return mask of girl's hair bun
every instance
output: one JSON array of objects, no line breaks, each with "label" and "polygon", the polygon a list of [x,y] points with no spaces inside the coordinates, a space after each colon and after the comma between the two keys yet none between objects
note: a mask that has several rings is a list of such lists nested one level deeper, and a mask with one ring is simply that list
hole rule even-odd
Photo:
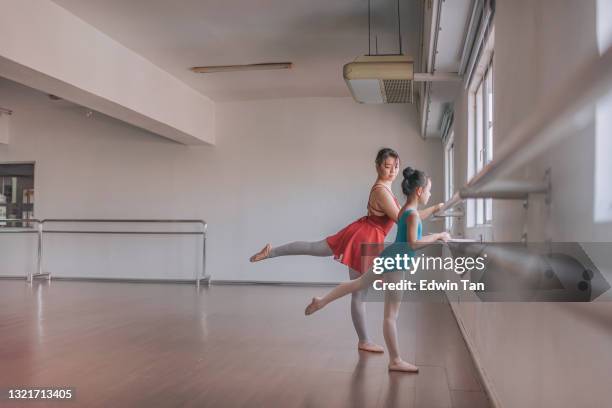
[{"label": "girl's hair bun", "polygon": [[402,190],[405,195],[409,196],[419,187],[424,187],[427,183],[428,177],[426,173],[420,170],[414,169],[410,167],[406,167],[403,171],[403,175],[404,179],[402,182]]},{"label": "girl's hair bun", "polygon": [[407,179],[408,178],[412,177],[416,171],[416,170],[408,166],[403,171],[403,177]]}]

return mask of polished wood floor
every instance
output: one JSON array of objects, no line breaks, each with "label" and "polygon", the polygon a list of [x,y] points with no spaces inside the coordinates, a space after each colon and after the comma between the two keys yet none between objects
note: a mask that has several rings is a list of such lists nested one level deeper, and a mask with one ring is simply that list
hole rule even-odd
[{"label": "polished wood floor", "polygon": [[[387,356],[358,352],[349,314],[349,299],[343,299],[311,317],[303,317],[304,307],[312,295],[323,293],[328,288],[251,285],[214,286],[197,291],[194,286],[182,284],[147,284],[55,281],[35,283],[32,287],[23,281],[0,280],[0,389],[30,387],[70,387],[75,389],[75,400],[52,403],[39,401],[15,403],[0,399],[0,406],[48,407],[367,407],[480,408],[489,406],[458,328],[448,305],[443,303],[403,303],[400,318],[400,337],[405,358],[420,365],[420,374],[387,373]],[[368,323],[373,339],[382,344],[382,303],[368,303]]]}]

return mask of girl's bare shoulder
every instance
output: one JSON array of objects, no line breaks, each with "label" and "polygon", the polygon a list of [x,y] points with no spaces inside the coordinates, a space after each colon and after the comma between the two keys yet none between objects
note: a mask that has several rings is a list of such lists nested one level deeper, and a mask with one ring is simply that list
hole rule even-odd
[{"label": "girl's bare shoulder", "polygon": [[410,211],[408,215],[407,216],[407,222],[418,222],[420,221],[420,217],[417,210],[413,211]]}]

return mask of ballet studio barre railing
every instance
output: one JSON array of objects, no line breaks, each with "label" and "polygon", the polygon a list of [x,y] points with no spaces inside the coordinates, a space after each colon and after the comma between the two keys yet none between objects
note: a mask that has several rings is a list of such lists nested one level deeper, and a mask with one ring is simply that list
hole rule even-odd
[{"label": "ballet studio barre railing", "polygon": [[[42,220],[30,219],[25,220],[9,219],[2,219],[0,222],[29,222],[37,224],[37,229],[33,230],[25,228],[12,230],[4,230],[0,228],[0,233],[38,233],[37,273],[31,273],[26,276],[28,282],[32,282],[34,278],[45,277],[50,280],[52,275],[48,272],[43,272],[43,239],[45,234],[51,234],[55,233],[66,234],[102,234],[125,235],[198,235],[202,236],[202,270],[200,275],[197,270],[194,274],[194,279],[198,289],[201,281],[210,282],[210,276],[206,274],[206,253],[207,223],[202,220],[180,219],[46,219]],[[133,223],[148,224],[152,223],[161,224],[197,224],[201,225],[201,231],[155,231],[143,230],[136,231],[132,230],[128,231],[106,230],[78,230],[70,229],[66,230],[50,229],[45,229],[45,225],[51,223],[125,223]]]},{"label": "ballet studio barre railing", "polygon": [[589,126],[592,120],[592,112],[597,102],[612,91],[612,46],[601,56],[596,58],[569,80],[543,103],[523,122],[508,135],[508,143],[504,145],[495,153],[496,157],[454,194],[435,215],[439,217],[453,217],[464,216],[462,211],[448,212],[465,199],[474,198],[513,199],[526,200],[530,194],[539,193],[546,194],[546,203],[550,204],[551,181],[549,170],[541,181],[530,181],[501,179],[510,173],[525,165],[552,145]]},{"label": "ballet studio barre railing", "polygon": [[0,234],[37,234],[37,264],[36,273],[30,272],[26,275],[26,281],[31,282],[36,278],[45,277],[50,278],[50,274],[42,272],[42,245],[43,241],[42,230],[42,221],[37,219],[0,219],[0,225],[16,223],[27,224],[31,223],[36,225],[36,229],[28,227],[13,227],[15,228],[6,227],[0,228]]}]

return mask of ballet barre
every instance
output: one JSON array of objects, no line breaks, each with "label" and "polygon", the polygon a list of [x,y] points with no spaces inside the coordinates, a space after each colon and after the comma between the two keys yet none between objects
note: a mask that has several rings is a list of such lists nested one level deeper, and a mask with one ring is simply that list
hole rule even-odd
[{"label": "ballet barre", "polygon": [[445,211],[443,212],[434,214],[432,218],[460,218],[465,216],[463,215],[465,215],[463,211]]},{"label": "ballet barre", "polygon": [[[45,219],[41,220],[35,219],[0,219],[0,223],[14,223],[16,222],[36,224],[36,229],[26,227],[18,229],[10,229],[0,228],[0,233],[36,233],[38,237],[37,262],[37,273],[30,272],[26,276],[26,280],[31,283],[35,278],[44,277],[51,281],[51,273],[43,271],[43,243],[45,234],[85,234],[140,235],[193,235],[202,236],[202,269],[200,275],[197,270],[194,274],[194,279],[198,290],[202,280],[209,285],[211,276],[206,274],[206,250],[207,224],[205,221],[197,219]],[[83,230],[75,229],[56,229],[46,228],[45,226],[54,223],[60,223],[73,224],[80,223],[85,224],[89,223],[96,224],[100,224],[104,223],[109,224],[117,223],[122,224],[186,224],[196,224],[200,225],[200,231],[181,231],[139,230],[121,230],[87,229]]]},{"label": "ballet barre", "polygon": [[547,173],[545,181],[540,182],[536,182],[512,180],[501,180],[489,183],[484,188],[478,188],[466,185],[457,191],[450,200],[447,201],[442,209],[433,216],[437,218],[454,217],[464,217],[463,211],[448,211],[465,199],[474,198],[489,198],[509,200],[526,200],[530,194],[546,194],[549,201],[550,197],[551,184],[549,175]]},{"label": "ballet barre", "polygon": [[598,101],[612,91],[612,46],[603,55],[594,58],[547,98],[545,102],[540,104],[534,112],[511,131],[507,138],[508,143],[503,144],[495,154],[495,158],[485,166],[449,199],[437,213],[440,216],[464,200],[470,198],[516,199],[525,199],[531,194],[546,194],[549,203],[551,185],[549,172],[541,181],[527,181],[502,179],[534,159],[552,145],[586,128],[592,122],[592,111]]},{"label": "ballet barre", "polygon": [[26,280],[31,283],[34,279],[44,277],[50,279],[49,273],[44,273],[42,269],[42,250],[43,236],[42,221],[37,219],[0,219],[0,225],[13,223],[30,224],[36,224],[36,230],[29,226],[23,227],[0,227],[0,234],[37,234],[37,272],[30,271],[26,276]]}]

